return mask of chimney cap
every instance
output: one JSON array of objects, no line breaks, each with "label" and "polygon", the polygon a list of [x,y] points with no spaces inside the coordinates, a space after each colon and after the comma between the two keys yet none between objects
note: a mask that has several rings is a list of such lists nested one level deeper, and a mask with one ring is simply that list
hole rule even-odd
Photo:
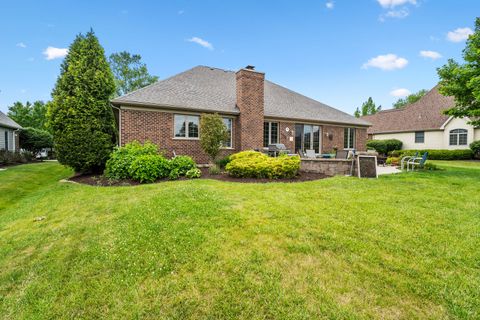
[{"label": "chimney cap", "polygon": [[251,65],[247,65],[245,68],[245,69],[250,70],[255,70],[255,66]]}]

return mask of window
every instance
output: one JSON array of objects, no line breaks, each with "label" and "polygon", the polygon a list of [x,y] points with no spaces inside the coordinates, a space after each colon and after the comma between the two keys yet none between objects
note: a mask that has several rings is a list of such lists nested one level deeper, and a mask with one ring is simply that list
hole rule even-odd
[{"label": "window", "polygon": [[355,141],[355,128],[345,128],[344,131],[344,149],[354,149]]},{"label": "window", "polygon": [[264,130],[263,143],[264,147],[268,147],[268,145],[273,144],[279,143],[278,138],[279,134],[278,129],[278,123],[274,122],[264,122]]},{"label": "window", "polygon": [[315,153],[320,153],[320,126],[315,125],[301,124],[295,124],[295,152],[301,150],[305,152],[305,150],[311,149],[315,150]]},{"label": "window", "polygon": [[227,129],[228,133],[228,139],[224,141],[223,146],[223,147],[230,148],[232,147],[232,119],[230,118],[222,118],[223,122]]},{"label": "window", "polygon": [[422,131],[417,131],[419,132],[415,132],[415,143],[424,143],[424,139],[425,133]]},{"label": "window", "polygon": [[8,131],[6,131],[4,132],[5,142],[5,150],[7,150],[8,152],[9,148],[9,144],[8,135]]},{"label": "window", "polygon": [[174,117],[174,138],[199,138],[199,116],[191,115],[180,115],[176,114]]},{"label": "window", "polygon": [[467,145],[467,143],[468,131],[465,129],[455,129],[450,131],[449,142],[450,145]]}]

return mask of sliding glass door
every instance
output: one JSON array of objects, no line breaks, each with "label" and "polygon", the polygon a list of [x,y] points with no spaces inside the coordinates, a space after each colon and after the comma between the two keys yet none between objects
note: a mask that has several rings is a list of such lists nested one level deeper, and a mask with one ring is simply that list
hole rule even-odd
[{"label": "sliding glass door", "polygon": [[321,127],[317,125],[301,124],[295,124],[295,152],[301,151],[305,152],[310,149],[314,149],[316,154],[321,152],[320,144],[321,146]]}]

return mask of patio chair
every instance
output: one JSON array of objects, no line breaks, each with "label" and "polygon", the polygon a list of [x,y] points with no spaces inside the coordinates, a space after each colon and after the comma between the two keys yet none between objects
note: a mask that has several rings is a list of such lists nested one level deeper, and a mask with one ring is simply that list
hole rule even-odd
[{"label": "patio chair", "polygon": [[428,152],[425,152],[422,157],[418,157],[408,160],[407,165],[407,171],[412,170],[414,170],[415,166],[418,166],[419,168],[423,168],[424,165],[427,160],[428,154]]},{"label": "patio chair", "polygon": [[299,148],[298,153],[301,159],[302,158],[306,158],[307,157],[305,153],[304,153],[302,149],[300,149]]},{"label": "patio chair", "polygon": [[413,156],[408,156],[402,157],[401,162],[401,170],[404,170],[404,167],[405,165],[408,161],[409,160],[413,158],[417,158],[419,153],[420,152],[416,152]]},{"label": "patio chair", "polygon": [[336,152],[335,159],[347,159],[349,152],[348,150],[339,150]]},{"label": "patio chair", "polygon": [[309,158],[316,158],[316,154],[314,149],[307,149],[306,152],[306,157]]}]

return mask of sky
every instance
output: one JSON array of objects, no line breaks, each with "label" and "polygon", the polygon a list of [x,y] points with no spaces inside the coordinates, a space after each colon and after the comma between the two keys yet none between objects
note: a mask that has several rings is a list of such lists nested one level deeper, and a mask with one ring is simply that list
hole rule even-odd
[{"label": "sky", "polygon": [[128,1],[47,1],[0,1],[0,110],[4,112],[16,101],[49,100],[63,59],[76,35],[93,29],[105,50],[106,55],[124,50],[141,55],[151,74],[156,75],[163,79],[198,65],[204,65],[231,70],[237,70],[247,65],[254,65],[269,80],[351,114],[370,96],[386,110],[399,98],[422,89],[429,89],[436,85],[438,78],[436,70],[450,58],[461,61],[465,40],[474,28],[474,21],[480,10],[480,0],[284,0],[267,1],[252,0]]}]

